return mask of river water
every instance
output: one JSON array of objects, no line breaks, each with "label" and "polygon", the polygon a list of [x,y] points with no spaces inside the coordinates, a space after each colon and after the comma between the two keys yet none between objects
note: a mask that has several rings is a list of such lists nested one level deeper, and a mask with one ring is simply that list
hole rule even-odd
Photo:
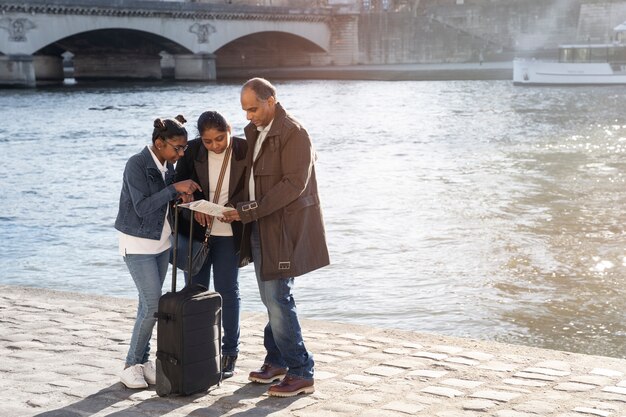
[{"label": "river water", "polygon": [[[341,81],[277,81],[280,102],[306,126],[318,151],[317,169],[332,265],[296,280],[296,299],[302,317],[421,331],[522,344],[585,353],[626,357],[626,254],[624,229],[626,196],[626,87],[520,88],[503,81],[408,82]],[[27,90],[0,90],[0,148],[6,157],[0,167],[0,187],[4,206],[0,216],[0,283],[31,286],[135,298],[136,291],[118,251],[114,225],[125,160],[149,142],[154,117],[182,114],[190,121],[188,128],[195,135],[194,121],[203,110],[219,109],[231,122],[236,133],[241,133],[246,121],[238,101],[240,84],[96,84]],[[240,272],[244,311],[262,311],[251,265]]]}]

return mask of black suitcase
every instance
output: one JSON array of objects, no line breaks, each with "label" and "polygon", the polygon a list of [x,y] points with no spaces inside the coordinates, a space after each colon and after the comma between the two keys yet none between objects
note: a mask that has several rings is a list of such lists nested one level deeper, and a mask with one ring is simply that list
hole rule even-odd
[{"label": "black suitcase", "polygon": [[[208,390],[211,386],[221,384],[221,326],[222,300],[219,293],[207,291],[207,288],[199,284],[186,286],[180,291],[176,293],[176,268],[172,266],[172,291],[162,295],[159,301],[158,311],[155,315],[157,319],[156,389],[157,395],[162,396],[175,394],[186,395]],[[174,209],[175,213],[173,256],[175,265],[178,236],[178,216],[179,208],[177,204]],[[189,227],[193,227],[193,221]]]}]

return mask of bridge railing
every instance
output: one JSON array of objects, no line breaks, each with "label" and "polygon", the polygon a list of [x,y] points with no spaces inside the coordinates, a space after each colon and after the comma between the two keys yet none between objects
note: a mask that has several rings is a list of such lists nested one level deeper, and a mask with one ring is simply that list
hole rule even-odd
[{"label": "bridge railing", "polygon": [[265,6],[201,3],[182,1],[129,0],[12,0],[0,2],[0,10],[11,12],[79,13],[98,14],[99,11],[112,10],[130,14],[138,11],[169,15],[180,17],[185,14],[196,15],[210,14],[223,15],[239,14],[246,15],[272,15],[284,17],[289,16],[295,18],[309,15],[316,16],[330,16],[334,11],[330,8],[300,8],[277,6]]}]

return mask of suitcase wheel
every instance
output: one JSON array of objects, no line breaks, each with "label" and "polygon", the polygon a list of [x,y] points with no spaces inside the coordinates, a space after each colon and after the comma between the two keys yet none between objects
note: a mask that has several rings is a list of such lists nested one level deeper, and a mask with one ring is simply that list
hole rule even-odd
[{"label": "suitcase wheel", "polygon": [[162,363],[160,359],[156,359],[156,393],[161,397],[167,396],[171,394],[172,388],[171,383],[163,371]]}]

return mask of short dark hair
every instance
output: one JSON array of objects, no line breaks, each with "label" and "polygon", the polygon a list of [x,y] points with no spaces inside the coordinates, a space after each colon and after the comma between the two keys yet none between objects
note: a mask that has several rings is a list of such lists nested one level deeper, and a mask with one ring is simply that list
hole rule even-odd
[{"label": "short dark hair", "polygon": [[267,79],[256,77],[249,80],[242,86],[242,90],[247,89],[254,91],[258,99],[266,100],[272,97],[276,98],[276,89]]},{"label": "short dark hair", "polygon": [[197,127],[199,135],[202,135],[203,132],[210,129],[215,129],[221,132],[227,132],[231,126],[221,114],[216,111],[204,111],[199,117],[197,123]]},{"label": "short dark hair", "polygon": [[169,139],[176,136],[184,136],[186,140],[188,136],[187,130],[183,126],[184,123],[186,123],[186,119],[181,115],[179,115],[174,118],[168,118],[164,119],[160,118],[155,119],[153,125],[154,129],[152,135],[152,144],[159,138],[164,140]]}]

